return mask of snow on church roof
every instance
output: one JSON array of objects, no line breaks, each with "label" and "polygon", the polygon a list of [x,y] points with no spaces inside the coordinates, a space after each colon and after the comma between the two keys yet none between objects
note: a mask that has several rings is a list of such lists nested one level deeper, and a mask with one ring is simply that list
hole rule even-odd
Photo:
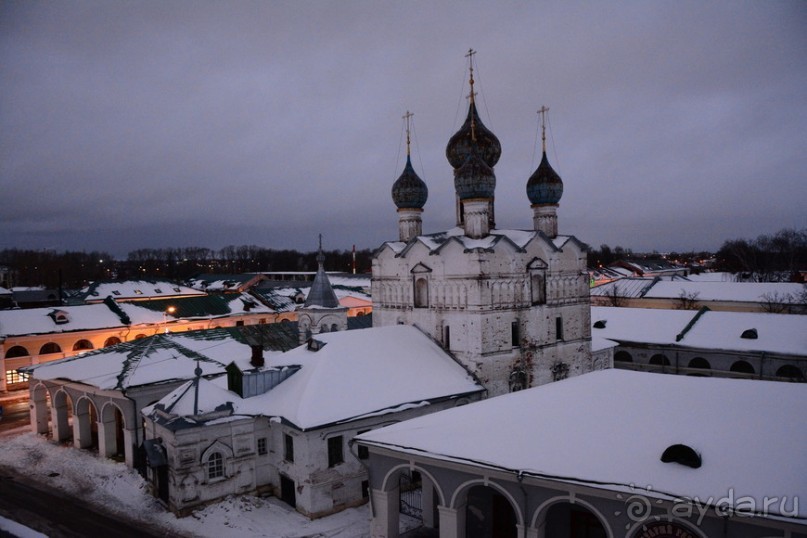
[{"label": "snow on church roof", "polygon": [[[807,388],[802,384],[718,378],[678,376],[619,370],[604,370],[416,418],[359,435],[358,440],[367,445],[393,448],[398,452],[510,471],[561,482],[582,483],[595,488],[619,492],[639,488],[653,488],[643,493],[652,498],[678,498],[721,499],[733,492],[734,498],[753,497],[761,508],[763,497],[787,497],[786,511],[791,509],[795,498],[807,498],[807,429],[799,426],[807,415]],[[659,461],[666,448],[677,443],[691,446],[703,459],[699,469]],[[800,518],[807,517],[807,502],[798,507]]]},{"label": "snow on church roof", "polygon": [[[459,226],[443,232],[419,236],[415,239],[422,243],[431,251],[436,251],[449,239],[455,239],[461,243],[466,250],[478,249],[491,249],[500,241],[505,238],[512,242],[517,248],[522,249],[540,233],[536,231],[528,230],[496,229],[490,230],[490,234],[480,239],[473,239],[465,235],[465,230]],[[569,241],[575,239],[571,236],[559,236],[550,240],[554,247],[560,249]],[[407,247],[407,243],[399,241],[392,241],[385,243],[398,255]]]},{"label": "snow on church roof", "polygon": [[[312,429],[326,425],[428,404],[432,400],[454,397],[484,390],[469,374],[423,333],[411,326],[398,325],[387,327],[319,334],[315,338],[324,344],[317,352],[304,345],[283,354],[267,357],[266,368],[282,368],[288,366],[301,366],[300,370],[264,394],[245,399],[232,392],[222,393],[221,388],[205,387],[204,379],[200,385],[199,408],[211,410],[228,401],[233,403],[235,415],[256,415],[280,417],[303,430]],[[186,384],[164,398],[160,403],[182,406],[178,399],[196,397]],[[226,384],[226,377],[215,380],[215,384]]]}]

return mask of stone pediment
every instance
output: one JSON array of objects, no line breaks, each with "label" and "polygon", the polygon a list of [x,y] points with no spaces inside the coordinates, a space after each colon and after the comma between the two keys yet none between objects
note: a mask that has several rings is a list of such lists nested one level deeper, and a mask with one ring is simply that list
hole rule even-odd
[{"label": "stone pediment", "polygon": [[540,258],[534,257],[527,265],[527,270],[545,270],[549,267],[546,261]]},{"label": "stone pediment", "polygon": [[431,273],[432,269],[422,263],[418,263],[412,268],[410,272],[414,274],[418,274]]}]

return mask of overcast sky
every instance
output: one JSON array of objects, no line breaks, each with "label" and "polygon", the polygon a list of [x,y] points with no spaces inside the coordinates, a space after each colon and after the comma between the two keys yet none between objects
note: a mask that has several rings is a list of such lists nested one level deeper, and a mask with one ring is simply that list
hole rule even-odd
[{"label": "overcast sky", "polygon": [[389,190],[404,166],[402,115],[410,109],[414,114],[413,165],[431,191],[423,217],[426,234],[454,226],[453,174],[444,154],[447,141],[462,123],[467,109],[467,49],[474,48],[481,118],[500,139],[503,151],[497,167],[496,213],[498,227],[529,229],[533,225],[525,184],[540,160],[538,107],[549,106],[548,156],[566,187],[558,210],[560,230],[596,247],[604,243],[640,250],[718,249],[724,240],[807,226],[807,2],[388,2],[341,1],[201,2],[197,1],[1,2],[0,14],[0,247],[105,250],[118,257],[143,247],[255,245],[313,251],[322,232],[326,249],[377,248],[384,240],[397,240],[397,217]]}]

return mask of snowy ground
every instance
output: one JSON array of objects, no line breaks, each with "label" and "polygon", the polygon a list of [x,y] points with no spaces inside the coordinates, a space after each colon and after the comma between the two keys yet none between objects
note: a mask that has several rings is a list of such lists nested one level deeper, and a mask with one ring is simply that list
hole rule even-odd
[{"label": "snowy ground", "polygon": [[107,512],[121,514],[189,536],[225,538],[252,536],[283,537],[321,537],[356,538],[369,536],[370,511],[367,505],[313,521],[309,520],[276,499],[245,496],[230,497],[184,518],[177,518],[163,509],[148,492],[145,481],[135,472],[127,468],[124,464],[102,459],[87,451],[58,445],[42,437],[29,432],[25,428],[3,434],[0,438],[0,465],[25,470],[25,474],[35,481],[83,498]]}]

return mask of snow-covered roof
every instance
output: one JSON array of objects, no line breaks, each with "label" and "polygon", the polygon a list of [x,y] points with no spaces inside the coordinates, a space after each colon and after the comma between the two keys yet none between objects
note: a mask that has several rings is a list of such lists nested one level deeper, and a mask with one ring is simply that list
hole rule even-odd
[{"label": "snow-covered roof", "polygon": [[643,296],[656,280],[652,278],[630,277],[627,277],[614,280],[593,287],[590,291],[590,296],[603,297],[614,296],[624,298],[638,298]]},{"label": "snow-covered roof", "polygon": [[[233,403],[235,415],[258,415],[279,417],[304,430],[378,414],[384,414],[416,406],[428,405],[429,401],[484,391],[483,387],[429,338],[413,326],[397,325],[387,327],[320,334],[315,338],[325,345],[315,351],[304,345],[283,354],[267,357],[265,368],[301,367],[299,371],[264,394],[245,399],[232,392],[222,392],[226,378],[217,379],[218,388],[205,387],[204,381],[199,386],[199,408],[210,411],[229,401]],[[177,408],[179,398],[196,398],[184,384],[158,403]]]},{"label": "snow-covered roof", "polygon": [[[212,330],[159,335],[124,343],[53,362],[49,362],[27,368],[36,379],[45,380],[63,379],[83,383],[107,390],[122,389],[145,385],[162,383],[193,378],[197,359],[204,375],[221,374],[229,362],[235,362],[243,369],[250,368],[251,348],[247,342],[236,337],[237,329],[216,329]],[[267,357],[273,352],[266,352]]]},{"label": "snow-covered roof", "polygon": [[785,298],[789,296],[795,296],[804,290],[804,285],[796,283],[761,283],[713,281],[699,282],[659,281],[650,288],[644,296],[648,298],[666,298],[675,299],[681,296],[682,291],[688,294],[697,294],[697,300],[706,301],[766,302],[766,297],[781,297],[783,303],[794,303],[795,299]]},{"label": "snow-covered roof", "polygon": [[117,300],[143,300],[151,298],[204,295],[204,293],[189,287],[166,281],[129,280],[118,282],[96,282],[80,290],[76,297],[86,302],[99,301],[111,296]]},{"label": "snow-covered roof", "polygon": [[[494,229],[486,236],[480,239],[474,239],[466,236],[463,227],[456,227],[443,232],[419,236],[414,240],[423,244],[432,252],[438,251],[448,240],[456,240],[467,250],[481,249],[486,250],[491,249],[503,240],[510,242],[518,249],[524,249],[529,242],[539,236],[546,238],[554,248],[560,249],[570,241],[578,241],[572,236],[558,236],[553,239],[549,239],[539,232],[532,230]],[[390,248],[397,254],[402,252],[413,242],[407,243],[396,241],[390,241],[383,245]]]},{"label": "snow-covered roof", "polygon": [[[66,306],[25,309],[0,310],[0,339],[5,337],[78,331],[120,327],[125,326],[124,321],[105,304],[93,304],[92,305]],[[58,311],[64,312],[65,316],[57,318],[53,314]],[[146,320],[137,320],[142,323]],[[162,321],[161,315],[158,321]]]},{"label": "snow-covered roof", "polygon": [[[735,499],[753,497],[761,508],[763,497],[807,498],[807,429],[793,426],[802,424],[807,413],[807,391],[804,385],[751,380],[663,375],[620,370],[603,370],[414,419],[359,435],[361,442],[437,459],[522,473],[561,482],[582,483],[594,488],[616,491],[629,491],[633,485],[650,488],[644,493],[651,498],[676,498],[723,499],[733,492]],[[685,443],[702,457],[702,467],[695,469],[675,463],[663,463],[660,458],[666,447]],[[807,503],[798,507],[800,519],[807,516]]]},{"label": "snow-covered roof", "polygon": [[[621,342],[643,343],[718,350],[751,351],[807,356],[807,315],[758,313],[754,312],[734,312],[652,309],[607,307],[591,307],[592,337],[600,337]],[[743,332],[749,329],[756,329],[758,337],[754,339],[742,338]],[[604,322],[604,327],[597,327],[597,322]]]}]

